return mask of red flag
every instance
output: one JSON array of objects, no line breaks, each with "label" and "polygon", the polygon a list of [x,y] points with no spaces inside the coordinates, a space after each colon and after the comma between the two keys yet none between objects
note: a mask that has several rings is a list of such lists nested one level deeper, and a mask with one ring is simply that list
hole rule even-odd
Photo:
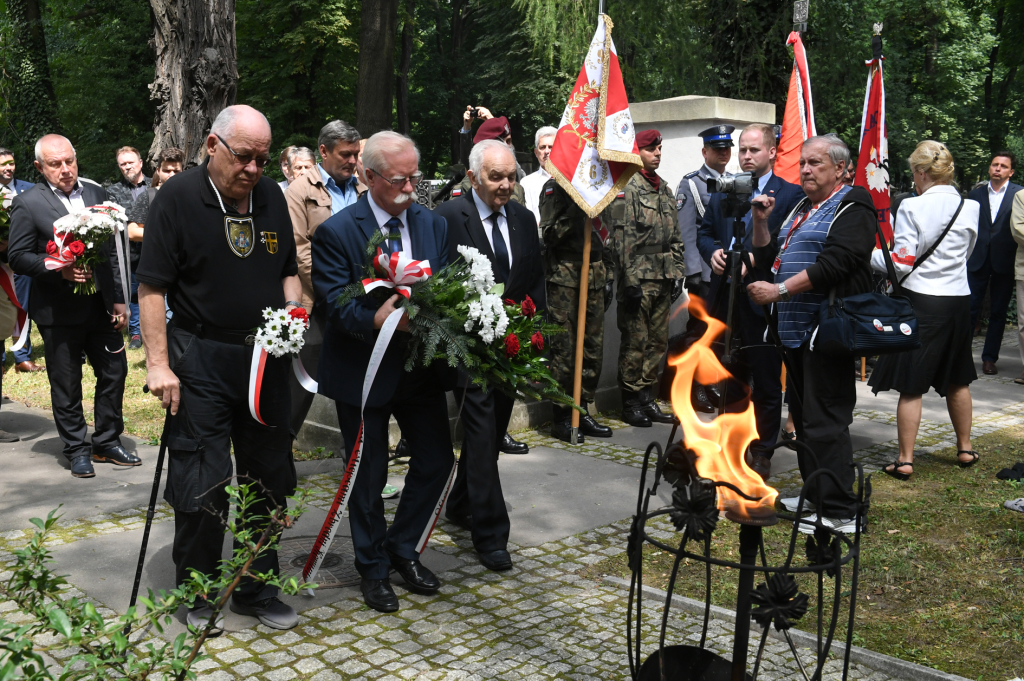
[{"label": "red flag", "polygon": [[595,217],[612,201],[634,173],[642,166],[635,140],[635,134],[618,59],[611,37],[613,25],[609,16],[601,14],[598,26],[560,123],[546,168],[559,184],[590,217]]},{"label": "red flag", "polygon": [[878,219],[883,233],[888,243],[892,243],[893,235],[890,220],[890,202],[888,150],[885,111],[885,103],[880,36],[875,36],[878,41],[875,58],[866,62],[869,70],[862,120],[862,134],[854,185],[864,187],[869,191],[878,214]]},{"label": "red flag", "polygon": [[776,163],[772,173],[789,182],[799,185],[799,161],[802,144],[808,138],[816,135],[810,80],[806,52],[799,33],[795,31],[788,36],[787,45],[793,45],[794,53],[794,64],[788,93]]}]

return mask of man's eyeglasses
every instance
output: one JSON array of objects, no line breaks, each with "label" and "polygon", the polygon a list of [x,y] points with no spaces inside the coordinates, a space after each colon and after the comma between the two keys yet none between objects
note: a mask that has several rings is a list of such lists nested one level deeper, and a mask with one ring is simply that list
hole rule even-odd
[{"label": "man's eyeglasses", "polygon": [[0,162],[0,167],[16,166],[15,165],[15,161],[13,160],[9,160],[11,161]]},{"label": "man's eyeglasses", "polygon": [[262,169],[268,165],[271,159],[268,157],[258,157],[248,154],[240,154],[234,151],[219,134],[213,133],[220,142],[235,158],[241,165],[246,166],[253,162],[257,167]]},{"label": "man's eyeglasses", "polygon": [[423,179],[423,173],[418,172],[409,177],[399,177],[391,179],[386,178],[379,172],[371,168],[366,168],[366,170],[370,170],[382,180],[389,183],[394,188],[399,189],[404,186],[407,181],[414,187]]}]

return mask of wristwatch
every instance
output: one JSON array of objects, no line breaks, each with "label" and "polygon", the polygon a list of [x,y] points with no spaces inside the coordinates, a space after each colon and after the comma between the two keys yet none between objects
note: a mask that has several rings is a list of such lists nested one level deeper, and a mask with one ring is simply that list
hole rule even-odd
[{"label": "wristwatch", "polygon": [[302,307],[302,302],[290,300],[285,302],[285,306],[291,305],[297,307]]},{"label": "wristwatch", "polygon": [[790,300],[791,296],[788,291],[784,282],[778,284],[778,293],[780,302],[785,302]]}]

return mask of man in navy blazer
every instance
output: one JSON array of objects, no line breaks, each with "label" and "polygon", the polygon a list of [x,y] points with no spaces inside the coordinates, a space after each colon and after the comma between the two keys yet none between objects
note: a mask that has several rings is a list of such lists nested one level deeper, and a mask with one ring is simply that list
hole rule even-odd
[{"label": "man in navy blazer", "polygon": [[[365,408],[361,413],[362,387],[378,330],[396,306],[397,293],[380,306],[371,296],[363,296],[340,306],[335,303],[347,285],[362,279],[367,243],[376,231],[388,236],[381,248],[429,263],[435,273],[447,264],[449,251],[446,221],[414,202],[415,186],[422,177],[418,170],[419,152],[410,138],[386,130],[369,137],[363,152],[363,164],[369,190],[355,203],[321,224],[312,239],[312,281],[317,304],[328,312],[318,371],[319,393],[335,400],[344,443],[350,456],[363,422],[363,458],[352,486],[349,508],[356,567],[362,577],[361,588],[367,606],[384,613],[398,610],[398,600],[388,578],[393,566],[409,590],[426,595],[436,593],[441,583],[420,562],[418,548],[444,490],[454,463],[445,391],[451,387],[444,364],[404,372],[407,320],[404,315],[377,371]],[[411,450],[410,468],[392,527],[387,526],[380,492],[387,480],[389,418],[393,413]]]},{"label": "man in navy blazer", "polygon": [[[745,387],[753,379],[752,396],[759,437],[750,446],[752,468],[767,480],[770,474],[770,448],[777,440],[782,411],[781,359],[774,347],[765,341],[766,323],[761,307],[753,303],[739,288],[732,323],[740,342],[733,345],[744,348],[734,355],[738,361],[728,368]],[[773,241],[785,219],[804,197],[803,189],[774,175],[772,171],[777,142],[772,125],[751,124],[740,133],[738,152],[741,169],[754,175],[758,184],[751,198],[763,195],[774,197],[776,203],[768,224]],[[727,292],[728,282],[724,275],[725,255],[733,242],[733,218],[725,216],[722,204],[726,194],[713,193],[698,233],[698,248],[702,259],[712,267],[708,307],[710,313],[718,319],[725,320],[728,308]],[[747,230],[742,248],[749,253],[752,248],[752,228],[751,215],[749,211],[743,219]],[[726,411],[744,411],[747,399],[732,400]],[[756,271],[745,275],[747,282],[763,277]]]},{"label": "man in navy blazer", "polygon": [[[533,213],[526,206],[511,200],[516,182],[517,167],[514,154],[502,141],[486,140],[476,144],[469,155],[472,190],[443,204],[436,211],[449,225],[449,259],[459,259],[458,246],[472,246],[489,259],[497,283],[505,284],[503,298],[519,303],[529,295],[539,312],[545,308],[545,285],[537,226]],[[446,516],[452,521],[470,530],[481,563],[490,570],[503,571],[513,568],[507,548],[510,524],[498,472],[499,447],[504,438],[515,400],[492,386],[486,391],[472,384],[467,374],[460,372],[455,398],[461,404],[464,435],[457,477],[448,501]]]},{"label": "man in navy blazer", "polygon": [[1004,330],[1007,310],[1015,283],[1014,265],[1017,247],[1010,230],[1010,217],[1014,196],[1022,187],[1010,181],[1015,171],[1015,155],[1008,151],[1000,151],[992,155],[989,168],[990,182],[968,193],[968,198],[976,201],[981,205],[976,246],[968,261],[968,280],[971,293],[971,311],[972,325],[976,327],[987,287],[990,292],[990,315],[982,356],[984,373],[994,376]]}]

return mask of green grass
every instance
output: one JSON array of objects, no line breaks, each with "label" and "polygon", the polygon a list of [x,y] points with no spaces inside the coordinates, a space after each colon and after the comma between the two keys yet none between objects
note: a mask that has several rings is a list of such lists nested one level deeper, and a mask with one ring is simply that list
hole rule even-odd
[{"label": "green grass", "polygon": [[[995,472],[1024,459],[1024,428],[1014,427],[975,439],[973,444],[983,457],[972,469],[962,470],[954,465],[953,447],[940,455],[918,455],[913,479],[905,484],[880,474],[873,475],[869,532],[862,537],[862,555],[854,643],[885,654],[982,681],[1004,681],[1024,674],[1024,515],[1001,508],[1004,500],[1024,496],[1024,486],[995,479]],[[644,584],[666,588],[674,557],[648,545],[644,555]],[[736,571],[715,567],[712,582],[712,602],[723,607],[735,608]],[[681,568],[675,593],[703,601],[703,565],[690,561]],[[712,551],[715,556],[737,561],[738,529],[730,522],[722,519],[715,534]],[[782,522],[764,532],[770,564],[781,564],[788,546],[791,524]],[[624,554],[592,566],[588,572],[593,578],[606,574],[629,578]],[[811,609],[796,627],[813,633],[817,586],[807,577],[800,579],[801,591],[811,596]],[[797,544],[796,564],[804,564],[802,535]]]}]

